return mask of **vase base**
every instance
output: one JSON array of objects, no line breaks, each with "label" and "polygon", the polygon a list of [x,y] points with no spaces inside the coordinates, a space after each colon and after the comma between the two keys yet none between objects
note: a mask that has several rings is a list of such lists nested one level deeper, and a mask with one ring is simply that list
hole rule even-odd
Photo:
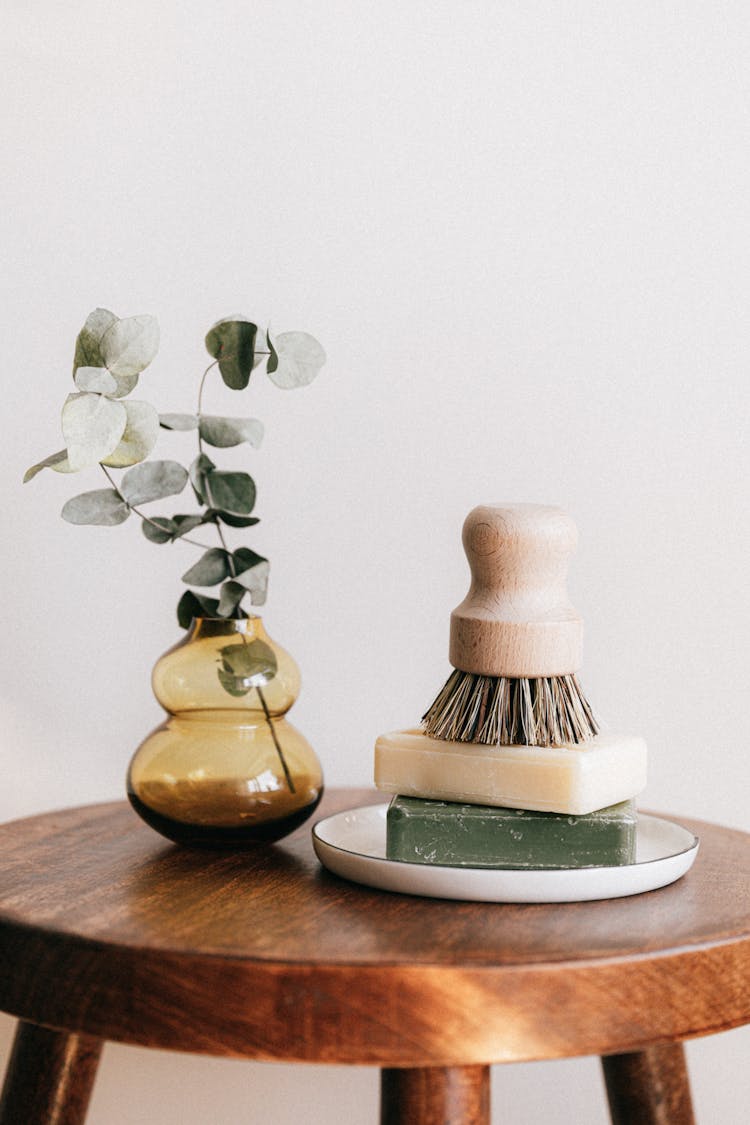
[{"label": "vase base", "polygon": [[144,803],[128,785],[127,795],[131,805],[140,818],[157,832],[171,841],[182,845],[213,849],[249,849],[259,845],[274,843],[291,833],[308,819],[318,806],[323,795],[322,784],[313,799],[301,807],[276,818],[258,822],[238,825],[212,825],[186,823],[157,812]]}]

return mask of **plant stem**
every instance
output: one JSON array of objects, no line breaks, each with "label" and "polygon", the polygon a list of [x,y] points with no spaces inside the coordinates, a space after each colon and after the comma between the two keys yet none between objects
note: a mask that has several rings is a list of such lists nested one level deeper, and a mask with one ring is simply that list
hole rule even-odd
[{"label": "plant stem", "polygon": [[[104,465],[100,464],[102,470],[115,491],[134,513],[144,522],[156,527],[161,531],[163,528],[153,519],[143,513],[138,507],[131,504],[121,494],[114,479]],[[197,541],[187,536],[179,537],[182,541],[199,547],[205,550],[211,549],[209,545]]]},{"label": "plant stem", "polygon": [[282,766],[287,784],[291,793],[296,792],[293,780],[287,764],[273,724],[272,719],[262,689],[258,686],[256,690],[258,694],[271,735],[273,741]]},{"label": "plant stem", "polygon": [[[262,688],[258,685],[256,689],[273,742],[281,764],[290,793],[296,793],[294,783],[274,726],[273,721]],[[226,540],[223,530],[217,517],[215,523],[216,531],[222,547],[226,554],[230,577],[235,578],[237,572],[235,562]],[[212,368],[217,365],[218,360],[207,367],[203,374],[199,389],[197,409],[197,414],[200,419],[204,389],[207,377]],[[243,617],[239,602],[234,612],[239,620]],[[204,451],[199,429],[198,436],[199,454]],[[243,644],[247,647],[248,643],[246,634],[242,631],[241,636]],[[270,354],[270,352],[264,352],[260,354]]]},{"label": "plant stem", "polygon": [[[202,412],[202,402],[205,383],[209,372],[218,364],[218,360],[214,360],[205,370],[202,376],[199,387],[197,407],[197,413],[199,420]],[[198,432],[198,443],[199,453],[203,453],[203,443],[199,427]]]},{"label": "plant stem", "polygon": [[[226,553],[231,577],[236,576],[236,570],[232,556],[218,518],[214,522],[221,545]],[[199,387],[197,406],[197,413],[199,420],[201,416],[203,396],[207,377],[210,371],[219,364],[217,359],[204,370]],[[198,442],[199,454],[203,454],[203,442],[201,436],[199,427],[198,432]]]},{"label": "plant stem", "polygon": [[222,529],[217,519],[216,526],[217,533],[223,548],[227,553],[229,557],[228,562],[232,578],[236,575],[236,571],[233,559],[229,550],[229,549]]}]

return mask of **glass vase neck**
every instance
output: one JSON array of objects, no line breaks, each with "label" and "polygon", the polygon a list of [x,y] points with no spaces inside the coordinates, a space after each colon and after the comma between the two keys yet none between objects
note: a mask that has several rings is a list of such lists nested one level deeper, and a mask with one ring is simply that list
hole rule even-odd
[{"label": "glass vase neck", "polygon": [[221,636],[244,635],[248,640],[261,639],[268,639],[261,617],[253,615],[248,617],[236,618],[211,618],[205,617],[193,618],[187,633],[187,639],[196,640],[200,638]]}]

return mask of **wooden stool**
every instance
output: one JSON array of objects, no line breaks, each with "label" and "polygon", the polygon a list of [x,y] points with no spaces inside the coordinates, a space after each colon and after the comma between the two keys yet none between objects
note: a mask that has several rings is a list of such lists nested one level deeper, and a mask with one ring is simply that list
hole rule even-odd
[{"label": "wooden stool", "polygon": [[[338,879],[319,868],[306,825],[281,844],[243,853],[203,852],[174,847],[148,829],[123,802],[50,813],[0,827],[0,1008],[21,1018],[0,1107],[0,1125],[79,1125],[83,1122],[103,1040],[244,1058],[374,1065],[382,1068],[382,1125],[486,1125],[489,1121],[489,1064],[599,1054],[603,1061],[612,1119],[642,1125],[685,1125],[693,1119],[681,1040],[750,1022],[750,835],[705,824],[689,824],[702,840],[697,863],[684,879],[667,888],[628,899],[566,905],[502,905],[448,902],[376,892]],[[383,799],[375,791],[337,791],[327,796],[320,815]]]}]

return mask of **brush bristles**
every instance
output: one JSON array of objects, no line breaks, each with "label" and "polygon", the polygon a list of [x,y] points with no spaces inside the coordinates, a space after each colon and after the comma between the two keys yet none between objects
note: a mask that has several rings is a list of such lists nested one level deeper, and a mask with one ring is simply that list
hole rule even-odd
[{"label": "brush bristles", "polygon": [[451,675],[422,719],[426,735],[443,740],[480,743],[488,745],[518,745],[551,746],[582,743],[599,733],[591,708],[574,675],[530,679],[526,678],[492,677],[455,670]]}]

